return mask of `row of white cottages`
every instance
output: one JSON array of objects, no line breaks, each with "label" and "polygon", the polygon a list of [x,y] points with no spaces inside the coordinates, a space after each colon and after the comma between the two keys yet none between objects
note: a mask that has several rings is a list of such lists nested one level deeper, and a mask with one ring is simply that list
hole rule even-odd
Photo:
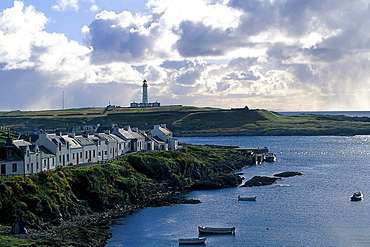
[{"label": "row of white cottages", "polygon": [[23,140],[15,140],[7,139],[6,143],[0,145],[0,175],[7,176],[20,175],[24,176],[47,170],[53,170],[60,166],[67,166],[108,161],[130,152],[150,151],[159,150],[171,150],[179,148],[177,140],[173,138],[172,132],[164,124],[160,125],[154,125],[154,129],[148,134],[137,129],[129,126],[121,128],[114,126],[111,130],[100,133],[78,135],[74,133],[63,134],[59,133],[47,133],[41,130],[35,143]]}]

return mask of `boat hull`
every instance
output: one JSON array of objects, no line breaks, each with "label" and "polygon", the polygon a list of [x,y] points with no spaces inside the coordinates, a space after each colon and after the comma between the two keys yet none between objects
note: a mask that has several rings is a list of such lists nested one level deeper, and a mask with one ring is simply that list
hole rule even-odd
[{"label": "boat hull", "polygon": [[276,160],[276,154],[274,153],[267,153],[269,154],[265,155],[265,159],[263,159],[267,162],[275,162]]},{"label": "boat hull", "polygon": [[363,198],[363,194],[360,192],[355,192],[351,197],[351,201],[361,201]]},{"label": "boat hull", "polygon": [[179,239],[179,244],[204,244],[206,239],[207,238],[188,238],[184,239]]},{"label": "boat hull", "polygon": [[208,234],[234,234],[236,229],[235,227],[229,228],[220,228],[208,227],[198,226],[198,229],[199,233]]},{"label": "boat hull", "polygon": [[241,201],[256,201],[256,196],[252,197],[242,197],[238,196],[238,200]]}]

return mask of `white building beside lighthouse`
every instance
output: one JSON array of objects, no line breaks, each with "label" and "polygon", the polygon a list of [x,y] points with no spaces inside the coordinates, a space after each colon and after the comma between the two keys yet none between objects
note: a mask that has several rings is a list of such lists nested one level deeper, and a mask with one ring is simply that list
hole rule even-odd
[{"label": "white building beside lighthouse", "polygon": [[149,102],[148,97],[148,85],[146,80],[143,81],[142,90],[142,101],[143,102],[139,103],[134,102],[130,103],[130,107],[159,107],[160,105],[160,103],[156,101],[157,102]]}]

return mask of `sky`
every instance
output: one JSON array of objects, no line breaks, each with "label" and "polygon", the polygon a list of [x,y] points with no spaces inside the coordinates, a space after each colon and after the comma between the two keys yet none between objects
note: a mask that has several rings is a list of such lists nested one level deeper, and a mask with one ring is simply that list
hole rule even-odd
[{"label": "sky", "polygon": [[189,0],[51,0],[44,1],[23,0],[0,0],[0,111],[41,110],[88,107],[103,107],[109,104],[126,107],[132,102],[141,102],[142,80],[148,81],[149,102],[157,101],[164,105],[204,106],[222,108],[237,108],[247,106],[252,109],[265,109],[277,111],[366,111],[370,109],[370,2],[366,0]]}]

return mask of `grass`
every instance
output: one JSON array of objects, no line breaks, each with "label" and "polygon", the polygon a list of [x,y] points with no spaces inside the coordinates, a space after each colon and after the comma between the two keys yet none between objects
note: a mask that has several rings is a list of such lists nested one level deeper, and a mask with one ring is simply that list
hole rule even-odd
[{"label": "grass", "polygon": [[13,237],[11,236],[13,235],[9,235],[11,228],[7,226],[4,226],[0,225],[0,246],[5,247],[11,247],[30,246],[36,246],[36,241],[32,240],[24,239],[20,239]]},{"label": "grass", "polygon": [[341,116],[328,116],[316,114],[304,114],[289,116],[285,116],[268,110],[225,109],[205,107],[181,106],[161,106],[163,107],[141,108],[118,107],[114,108],[81,108],[62,110],[38,111],[24,111],[0,112],[0,120],[3,126],[9,127],[13,130],[21,132],[35,132],[41,129],[49,131],[65,131],[69,130],[73,127],[82,127],[87,125],[104,124],[113,124],[128,125],[139,128],[141,130],[148,131],[152,129],[154,125],[165,123],[173,131],[175,136],[188,135],[200,135],[203,133],[213,133],[230,132],[243,135],[247,132],[258,135],[282,133],[305,131],[306,133],[310,131],[314,134],[326,133],[328,131],[339,134],[341,130],[348,133],[361,134],[370,134],[370,118],[363,117],[361,118]]}]

